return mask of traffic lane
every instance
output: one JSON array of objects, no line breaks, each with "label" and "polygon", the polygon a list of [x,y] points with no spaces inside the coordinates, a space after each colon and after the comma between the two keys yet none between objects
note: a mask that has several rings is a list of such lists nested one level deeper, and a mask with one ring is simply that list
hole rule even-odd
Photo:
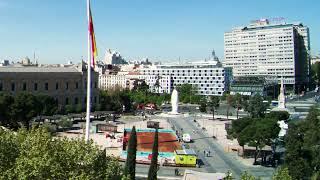
[{"label": "traffic lane", "polygon": [[231,170],[235,176],[239,177],[241,175],[243,167],[239,167],[230,159],[227,156],[220,147],[220,145],[216,144],[216,143],[213,138],[203,138],[206,137],[210,137],[200,129],[196,127],[194,122],[193,122],[191,118],[186,118],[186,121],[182,124],[186,126],[189,126],[188,129],[199,129],[198,132],[198,137],[203,137],[195,141],[196,145],[196,146],[208,149],[210,148],[214,152],[213,159],[208,159],[208,160],[214,167],[217,170],[221,172],[226,172],[227,170]]},{"label": "traffic lane", "polygon": [[[204,164],[203,166],[206,170],[206,172],[217,172],[217,170],[213,168],[213,166],[211,164],[205,157],[201,152],[203,149],[199,147],[204,147],[203,145],[201,146],[200,145],[198,146],[194,144],[194,142],[192,143],[187,143],[190,147],[196,151],[197,155],[202,161]],[[177,123],[176,119],[172,118],[169,122],[171,122],[178,131],[181,131],[181,127],[183,129],[182,132],[183,133],[189,133],[191,136],[192,139],[194,137],[191,135],[192,129],[188,128],[184,126],[184,127]],[[196,138],[200,139],[200,137],[201,136],[197,135]]]},{"label": "traffic lane", "polygon": [[[213,156],[214,158],[216,153],[217,154],[223,159],[225,163],[227,163],[230,168],[231,166],[233,171],[238,171],[236,172],[237,174],[235,175],[239,175],[245,171],[251,172],[254,175],[258,177],[264,177],[269,179],[272,175],[274,173],[274,169],[272,168],[262,167],[258,166],[252,167],[243,165],[242,162],[238,161],[238,159],[233,159],[236,157],[231,157],[230,154],[226,154],[221,146],[213,139],[209,138],[205,138],[204,141],[207,141],[215,147],[217,148],[214,150],[215,154],[213,154]],[[186,122],[190,124],[194,127],[196,127],[195,122],[194,124],[193,118]],[[199,129],[198,132],[203,134],[205,137],[207,135],[207,131],[205,131],[205,132]],[[220,168],[215,166],[216,169],[222,169],[223,171],[224,166],[221,165]]]}]

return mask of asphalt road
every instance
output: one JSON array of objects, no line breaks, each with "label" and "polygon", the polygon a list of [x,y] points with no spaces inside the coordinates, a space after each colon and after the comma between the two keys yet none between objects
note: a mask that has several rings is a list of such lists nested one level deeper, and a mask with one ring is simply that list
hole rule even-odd
[{"label": "asphalt road", "polygon": [[[183,133],[190,133],[194,142],[189,144],[190,148],[192,148],[198,153],[198,157],[204,162],[204,166],[199,169],[204,169],[204,171],[209,172],[220,172],[225,173],[223,172],[231,171],[234,177],[238,179],[242,172],[247,171],[257,177],[260,177],[264,179],[270,179],[274,171],[273,168],[260,167],[260,166],[253,167],[249,167],[242,164],[237,158],[235,154],[229,153],[225,153],[221,146],[211,137],[209,137],[207,133],[197,127],[196,123],[193,122],[193,118],[189,117],[182,118],[181,117],[177,118],[169,118],[172,125],[175,126],[175,129],[183,129]],[[204,157],[203,151],[210,149],[212,156],[210,157]],[[197,133],[193,134],[193,130],[197,130]]]}]

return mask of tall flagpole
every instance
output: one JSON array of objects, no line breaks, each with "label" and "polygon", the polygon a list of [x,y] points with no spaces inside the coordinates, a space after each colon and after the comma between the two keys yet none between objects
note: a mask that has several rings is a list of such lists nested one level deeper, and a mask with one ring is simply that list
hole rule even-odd
[{"label": "tall flagpole", "polygon": [[88,34],[88,49],[87,66],[87,96],[86,113],[86,125],[85,140],[88,144],[89,141],[90,125],[90,112],[91,88],[91,58],[90,41],[90,33],[89,29],[90,23],[90,0],[87,0],[87,10],[88,28],[87,30]]}]

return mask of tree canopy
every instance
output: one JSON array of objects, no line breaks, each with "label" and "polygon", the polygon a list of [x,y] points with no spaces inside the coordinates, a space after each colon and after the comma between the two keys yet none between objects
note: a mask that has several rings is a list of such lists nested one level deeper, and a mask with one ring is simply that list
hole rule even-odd
[{"label": "tree canopy", "polygon": [[22,129],[15,133],[11,131],[5,131],[0,128],[0,179],[121,179],[122,173],[120,164],[114,158],[106,156],[105,151],[99,149],[93,142],[87,143],[83,139],[73,140],[62,138],[53,138],[44,128],[39,128],[37,129],[32,129],[29,131]]},{"label": "tree canopy", "polygon": [[313,176],[314,177],[320,178],[320,135],[319,131],[320,127],[320,121],[318,117],[320,113],[315,107],[312,107],[309,112],[307,118],[303,121],[296,123],[293,122],[289,124],[289,129],[285,139],[286,154],[285,157],[285,166],[288,167],[289,173],[294,179],[309,179]]}]

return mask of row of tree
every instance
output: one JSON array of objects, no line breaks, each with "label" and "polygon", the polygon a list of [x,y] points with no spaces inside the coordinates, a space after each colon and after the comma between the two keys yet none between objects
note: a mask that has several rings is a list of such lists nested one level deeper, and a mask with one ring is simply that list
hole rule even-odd
[{"label": "row of tree", "polygon": [[28,93],[20,93],[14,96],[7,94],[2,93],[0,96],[0,125],[15,129],[16,129],[22,126],[26,127],[28,129],[30,126],[31,119],[36,116],[41,115],[52,115],[56,113],[58,109],[57,103],[52,97],[45,95],[35,95]]},{"label": "row of tree", "polygon": [[[232,121],[232,128],[227,130],[229,137],[237,139],[239,145],[243,147],[243,153],[245,144],[249,146],[255,147],[255,151],[254,162],[256,165],[258,156],[263,148],[267,145],[272,147],[274,140],[278,138],[278,136],[280,129],[277,123],[280,120],[287,120],[289,117],[289,113],[285,111],[281,111],[277,112],[276,111],[268,114],[264,117],[262,116],[254,118],[250,117],[245,117],[238,120]],[[263,160],[263,156],[262,157]]]},{"label": "row of tree", "polygon": [[87,143],[82,139],[55,138],[44,128],[34,128],[28,131],[23,128],[16,132],[0,129],[0,179],[82,179],[121,179],[123,176],[123,171],[121,166],[115,158],[106,156],[105,150],[100,150],[98,146],[94,145],[93,142]]},{"label": "row of tree", "polygon": [[237,120],[239,117],[239,109],[243,109],[249,113],[250,117],[254,118],[263,117],[269,104],[270,103],[264,103],[263,101],[263,97],[258,94],[255,95],[250,97],[237,94],[233,95],[227,94],[221,97],[215,96],[210,96],[207,98],[202,98],[200,102],[200,111],[202,112],[206,112],[208,107],[210,111],[211,111],[213,115],[213,120],[214,118],[215,110],[220,106],[220,102],[224,100],[227,105],[227,118],[228,118],[230,110],[231,107],[235,108],[236,112]]},{"label": "row of tree", "polygon": [[[131,179],[135,179],[136,158],[137,146],[137,136],[135,127],[134,125],[131,131],[129,140],[128,144],[127,153],[127,157],[124,170],[124,174],[127,178]],[[155,180],[157,179],[158,163],[158,129],[156,129],[155,132],[154,143],[153,141],[152,157],[151,162],[148,173],[148,180]]]},{"label": "row of tree", "polygon": [[310,110],[308,115],[305,120],[290,123],[288,132],[285,138],[285,146],[286,150],[285,159],[285,165],[289,170],[290,175],[295,179],[320,179],[320,122],[319,118],[320,112],[316,107],[312,107]]}]

